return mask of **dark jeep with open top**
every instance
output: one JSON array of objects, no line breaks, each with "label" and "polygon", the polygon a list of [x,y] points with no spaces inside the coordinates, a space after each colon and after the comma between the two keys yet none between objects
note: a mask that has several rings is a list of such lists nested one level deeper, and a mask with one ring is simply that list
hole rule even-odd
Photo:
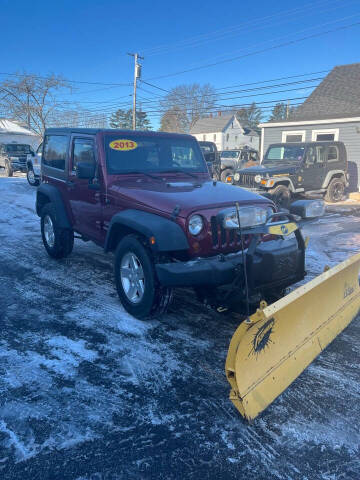
[{"label": "dark jeep with open top", "polygon": [[347,169],[347,158],[345,146],[342,142],[323,142],[271,144],[268,148],[261,165],[239,170],[234,174],[232,183],[239,186],[270,197],[278,206],[287,208],[293,196],[297,194],[323,194],[326,201],[337,202],[343,199],[345,188],[348,184]]},{"label": "dark jeep with open top", "polygon": [[[65,129],[46,129],[44,137],[41,168],[42,182],[37,191],[36,210],[41,220],[41,230],[44,246],[51,257],[60,258],[71,254],[75,237],[93,241],[107,252],[114,252],[115,278],[118,294],[125,309],[136,317],[143,318],[163,312],[171,301],[173,287],[194,287],[199,297],[210,305],[222,307],[230,297],[238,303],[271,295],[302,279],[305,275],[304,266],[305,244],[295,219],[290,213],[276,213],[274,205],[270,200],[253,193],[211,179],[198,143],[191,135],[118,130]],[[298,206],[298,212],[308,216],[311,203]]]}]

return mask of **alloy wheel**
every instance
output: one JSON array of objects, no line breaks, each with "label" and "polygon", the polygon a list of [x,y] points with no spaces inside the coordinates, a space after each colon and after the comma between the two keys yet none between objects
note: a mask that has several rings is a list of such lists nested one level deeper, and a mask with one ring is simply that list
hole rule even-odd
[{"label": "alloy wheel", "polygon": [[55,235],[54,226],[50,216],[46,215],[44,218],[44,235],[47,245],[51,248],[53,248],[55,243]]},{"label": "alloy wheel", "polygon": [[120,270],[120,276],[123,290],[126,296],[129,301],[135,304],[139,303],[142,299],[144,295],[145,289],[145,278],[142,266],[140,261],[136,255],[132,252],[127,252],[123,257],[121,261]]}]

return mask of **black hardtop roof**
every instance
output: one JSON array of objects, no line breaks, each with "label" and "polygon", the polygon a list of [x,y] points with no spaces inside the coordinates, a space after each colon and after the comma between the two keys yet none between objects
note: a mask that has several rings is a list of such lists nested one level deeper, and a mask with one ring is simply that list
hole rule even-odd
[{"label": "black hardtop roof", "polygon": [[311,142],[283,142],[273,143],[268,146],[268,148],[272,147],[273,146],[293,146],[304,147],[312,145],[344,145],[344,143],[339,141],[313,141]]},{"label": "black hardtop roof", "polygon": [[192,135],[186,134],[163,132],[146,131],[123,129],[115,129],[77,128],[66,127],[62,128],[48,128],[45,130],[45,134],[75,134],[94,135],[99,133],[117,135],[148,136],[150,137],[153,136],[169,138],[184,138],[193,140],[195,139]]}]

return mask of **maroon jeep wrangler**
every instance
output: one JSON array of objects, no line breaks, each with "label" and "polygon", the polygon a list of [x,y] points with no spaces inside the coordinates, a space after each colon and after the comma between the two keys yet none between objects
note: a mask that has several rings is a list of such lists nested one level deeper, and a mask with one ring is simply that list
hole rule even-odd
[{"label": "maroon jeep wrangler", "polygon": [[[302,279],[305,275],[304,266],[305,247],[302,235],[291,214],[275,213],[274,204],[268,199],[233,186],[212,180],[197,141],[190,135],[133,131],[67,128],[46,130],[43,145],[41,173],[43,181],[37,191],[36,210],[41,220],[41,232],[44,245],[50,257],[61,258],[70,254],[73,248],[74,234],[86,241],[91,240],[108,252],[115,252],[115,279],[118,293],[125,310],[140,319],[163,312],[171,300],[173,287],[193,287],[202,300],[215,307],[222,307],[228,303],[255,302]],[[293,239],[286,235],[294,231]]]}]

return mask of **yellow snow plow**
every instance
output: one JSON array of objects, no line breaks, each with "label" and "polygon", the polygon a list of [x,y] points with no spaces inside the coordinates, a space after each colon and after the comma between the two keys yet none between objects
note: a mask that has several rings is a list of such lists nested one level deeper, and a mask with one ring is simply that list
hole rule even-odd
[{"label": "yellow snow plow", "polygon": [[230,343],[225,368],[227,378],[231,386],[230,399],[243,417],[251,421],[261,412],[295,380],[300,374],[335,338],[357,315],[360,309],[360,290],[359,285],[360,253],[325,271],[317,277],[269,306],[265,302],[261,302],[260,308],[237,328]]}]

